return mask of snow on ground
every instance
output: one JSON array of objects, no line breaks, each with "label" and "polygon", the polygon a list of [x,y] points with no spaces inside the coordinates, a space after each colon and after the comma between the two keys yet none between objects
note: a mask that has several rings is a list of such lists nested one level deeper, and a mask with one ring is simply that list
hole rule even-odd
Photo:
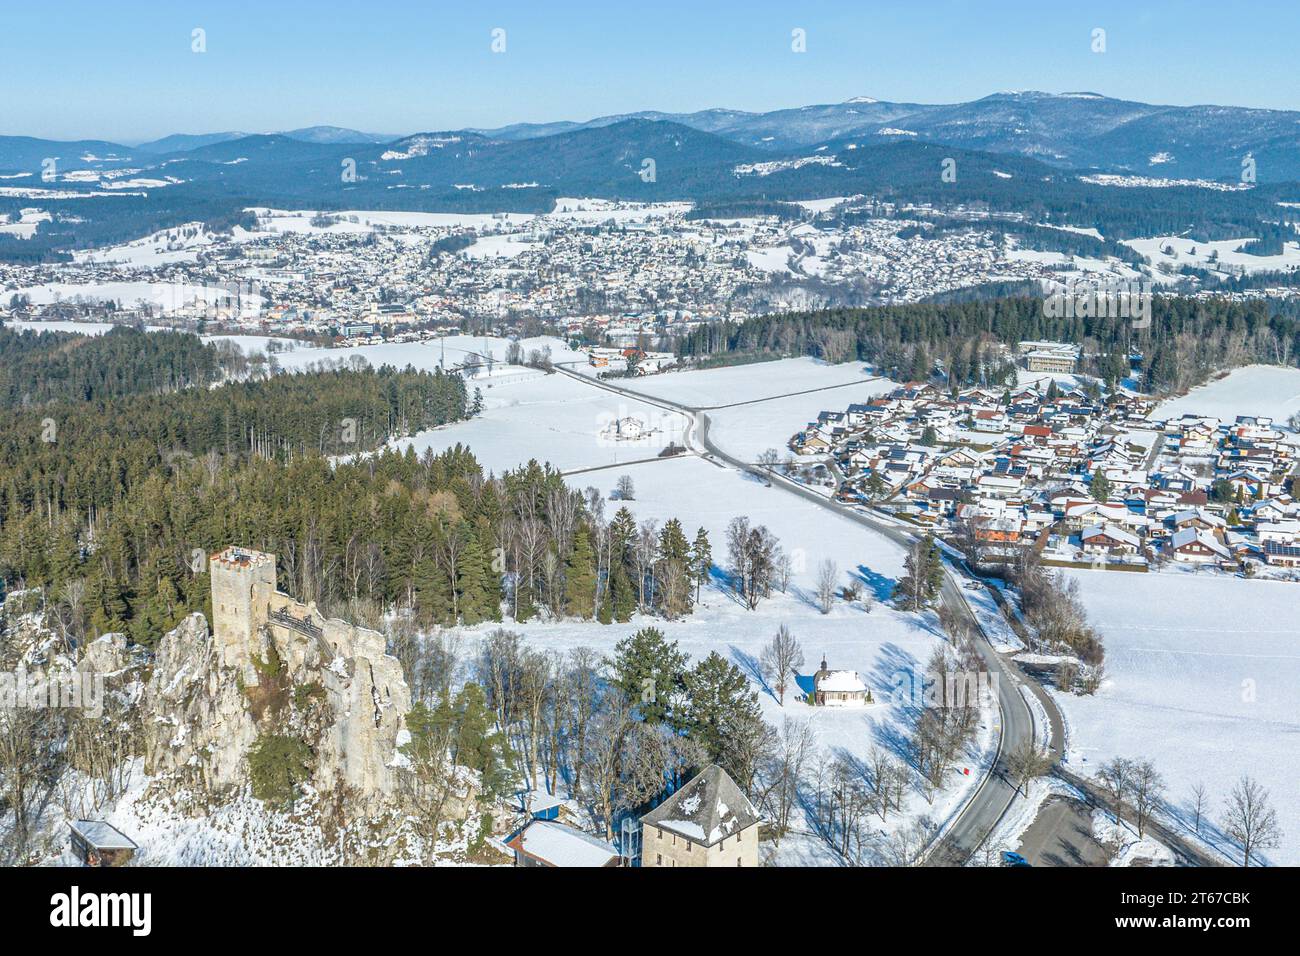
[{"label": "snow on ground", "polygon": [[[444,338],[406,343],[388,343],[341,348],[299,349],[295,354],[278,356],[283,367],[293,370],[324,359],[346,361],[357,355],[375,367],[387,364],[402,368],[411,365],[418,369],[431,371],[439,367],[444,353],[447,368],[463,364],[473,353],[483,357],[490,353],[496,362],[503,364],[510,342],[505,338],[462,335],[451,335]],[[585,360],[585,356],[571,351],[563,341],[552,337],[533,337],[519,340],[526,357],[531,350],[549,347],[555,362]],[[254,344],[259,337],[249,335],[248,340]]]},{"label": "snow on ground", "polygon": [[875,377],[859,362],[831,365],[808,357],[741,366],[660,374],[618,384],[641,393],[695,407],[710,408],[710,437],[721,449],[743,460],[753,461],[763,451],[772,447],[784,456],[790,438],[823,410],[842,411],[851,403],[864,402],[895,389],[896,383]]},{"label": "snow on ground", "polygon": [[511,259],[533,247],[533,243],[521,241],[508,234],[506,235],[489,235],[477,240],[462,252],[466,257],[472,259]]},{"label": "snow on ground", "polygon": [[1102,808],[1095,808],[1092,815],[1093,835],[1103,846],[1110,844],[1118,847],[1118,853],[1110,865],[1119,867],[1132,866],[1175,866],[1175,858],[1171,850],[1148,834],[1142,838],[1138,836],[1133,826],[1129,823],[1117,824],[1109,812]]},{"label": "snow on ground", "polygon": [[792,246],[782,245],[776,247],[747,250],[745,256],[750,265],[765,272],[786,273],[791,271],[788,264],[793,252]]},{"label": "snow on ground", "polygon": [[[665,398],[695,407],[712,408],[803,391],[872,380],[874,374],[860,362],[831,364],[812,358],[796,358],[719,368],[667,373],[640,378],[622,385],[648,395]],[[840,401],[835,392],[823,393],[821,401]],[[793,423],[791,433],[804,425],[804,420]]]},{"label": "snow on ground", "polygon": [[[1254,255],[1242,249],[1251,239],[1236,239],[1201,242],[1188,238],[1167,236],[1151,238],[1123,240],[1124,244],[1135,250],[1154,265],[1167,264],[1175,268],[1187,266],[1214,270],[1221,266],[1231,266],[1249,273],[1270,271],[1287,271],[1300,267],[1300,243],[1285,242],[1280,255]],[[1165,253],[1166,249],[1172,250],[1172,255]]]},{"label": "snow on ground", "polygon": [[[565,471],[656,457],[669,443],[683,444],[688,419],[683,415],[629,399],[559,374],[548,375],[530,369],[531,376],[518,376],[483,389],[484,413],[474,419],[427,431],[393,443],[400,449],[413,446],[419,455],[429,448],[437,452],[459,443],[469,445],[484,468],[499,474],[534,458]],[[615,422],[631,418],[651,432],[635,439],[616,438]],[[435,360],[438,354],[436,347],[430,351]]]},{"label": "snow on ground", "polygon": [[986,587],[970,588],[964,590],[964,596],[969,607],[992,644],[998,651],[1004,653],[1022,650],[1025,646],[1002,612],[992,594]]},{"label": "snow on ground", "polygon": [[[103,302],[112,301],[129,308],[142,302],[150,304],[163,312],[172,312],[201,300],[212,304],[223,303],[231,298],[231,290],[217,285],[205,285],[180,282],[118,281],[82,283],[53,282],[11,291],[29,296],[32,304],[45,305],[60,302]],[[261,295],[249,292],[241,296],[246,313],[257,314],[266,302]],[[5,290],[6,297],[11,290]]]},{"label": "snow on ground", "polygon": [[[732,518],[742,514],[772,530],[793,560],[791,588],[749,612],[731,594],[719,569],[697,612],[678,622],[642,618],[625,625],[538,621],[512,626],[537,645],[562,649],[588,644],[604,651],[642,625],[657,626],[696,661],[714,650],[738,665],[762,694],[765,718],[778,726],[785,715],[811,720],[823,748],[862,758],[876,745],[899,754],[916,711],[911,699],[899,701],[895,691],[912,687],[942,634],[932,615],[907,615],[883,605],[902,569],[903,553],[897,546],[842,517],[736,471],[688,454],[572,475],[568,482],[577,488],[596,487],[607,499],[621,474],[631,478],[636,492],[630,502],[607,501],[607,514],[625,504],[639,520],[679,518],[689,538],[703,526],[714,544],[716,565],[725,565],[725,528]],[[487,468],[499,471],[534,458],[567,468],[647,456],[647,452],[613,448],[599,440],[599,424],[627,415],[651,415],[685,425],[685,417],[636,402],[584,382],[556,375],[502,386],[484,394],[487,406],[483,417],[421,434],[411,440],[419,450],[467,443]],[[766,687],[757,665],[762,648],[782,622],[788,625],[805,648],[800,684],[806,689],[823,654],[832,668],[856,670],[871,689],[876,703],[862,709],[811,708],[789,690],[783,707]],[[801,361],[647,378],[634,386],[707,398],[778,394],[810,383],[865,378],[859,366],[827,366]],[[949,791],[936,796],[932,806],[918,789],[908,799],[907,814],[884,825],[884,831],[925,818],[937,829],[952,818],[977,782],[993,748],[994,710],[986,709],[976,743],[950,776]],[[825,559],[835,561],[846,584],[851,576],[863,583],[875,606],[871,610],[839,603],[828,616],[820,613],[813,595],[818,564]],[[805,829],[785,841],[775,856],[783,864],[807,862],[824,852],[819,836]],[[742,407],[757,420],[772,418],[766,402]],[[875,833],[874,856],[887,858],[886,833]],[[726,444],[727,424],[711,432]],[[492,628],[486,624],[467,632],[479,636]],[[774,374],[778,364],[791,374],[788,378]]]},{"label": "snow on ground", "polygon": [[819,411],[844,411],[849,404],[864,402],[893,390],[897,385],[888,379],[863,380],[848,387],[778,398],[709,412],[711,424],[710,437],[725,451],[745,461],[754,461],[762,451],[775,448],[783,458],[788,452],[787,442],[810,421],[816,421]]},{"label": "snow on ground", "polygon": [[[1283,833],[1283,845],[1264,854],[1272,864],[1300,865],[1300,793],[1294,783],[1300,756],[1300,624],[1295,615],[1300,589],[1294,584],[1176,571],[1135,574],[1074,570],[1089,616],[1102,634],[1106,649],[1106,680],[1096,696],[1055,695],[1069,726],[1068,761],[1074,772],[1093,775],[1104,762],[1115,756],[1151,759],[1168,784],[1167,798],[1173,817],[1187,821],[1192,787],[1203,782],[1210,793],[1210,817],[1220,819],[1224,800],[1243,773],[1251,775],[1269,790]],[[1222,849],[1223,839],[1211,826],[1207,841]]]},{"label": "snow on ground", "polygon": [[556,200],[556,208],[543,218],[571,222],[602,223],[612,221],[620,223],[643,222],[658,218],[683,214],[691,208],[692,204],[683,202],[645,203],[625,202],[603,199],[562,197]]},{"label": "snow on ground", "polygon": [[110,323],[74,321],[36,321],[10,320],[5,323],[7,327],[17,330],[46,331],[76,333],[90,335],[101,335],[115,327]]},{"label": "snow on ground", "polygon": [[[850,574],[863,581],[876,602],[887,597],[902,569],[903,552],[883,538],[869,534],[850,521],[745,476],[692,456],[572,477],[571,485],[595,485],[607,495],[619,475],[629,474],[636,489],[635,499],[626,503],[638,520],[680,518],[689,539],[702,526],[714,544],[716,563],[725,565],[725,525],[740,513],[772,530],[795,561],[791,589],[748,612],[730,593],[720,573],[704,595],[704,606],[679,622],[637,618],[629,624],[603,626],[580,622],[533,622],[509,626],[538,647],[565,649],[586,644],[605,652],[641,626],[655,626],[697,661],[715,650],[746,673],[761,697],[765,720],[778,727],[785,716],[811,721],[821,748],[863,759],[874,745],[899,754],[916,713],[909,701],[896,701],[894,691],[914,687],[941,633],[932,615],[917,617],[877,604],[869,611],[839,602],[829,615],[821,615],[814,598],[816,567],[825,558],[837,562],[847,583]],[[804,648],[805,660],[798,683],[805,690],[823,655],[832,668],[856,670],[871,690],[875,703],[865,708],[814,708],[796,699],[798,691],[788,690],[782,707],[760,676],[758,662],[762,648],[784,622]],[[910,795],[906,820],[928,817],[937,828],[953,816],[979,778],[992,749],[992,711],[986,711],[977,743],[949,776],[951,789],[928,804],[919,790]],[[797,866],[809,854],[821,854],[818,837],[807,831],[781,844],[777,862]],[[897,821],[892,816],[883,826],[873,817],[872,827],[892,831]],[[492,625],[467,630],[467,636],[487,634]],[[608,501],[608,510],[625,502]]]},{"label": "snow on ground", "polygon": [[[291,811],[273,808],[254,798],[246,788],[215,804],[183,788],[161,790],[144,771],[142,758],[132,759],[125,775],[126,790],[106,804],[73,773],[60,786],[60,798],[44,808],[39,827],[49,851],[42,864],[75,867],[82,865],[72,852],[67,839],[67,821],[87,816],[105,821],[130,837],[139,847],[132,865],[155,866],[324,866],[357,865],[381,855],[390,857],[395,866],[419,865],[425,853],[421,839],[407,827],[376,827],[373,820],[352,825],[328,834],[322,829],[319,797],[310,789]],[[477,865],[467,858],[469,836],[478,832],[482,818],[475,813],[462,825],[446,822],[433,853],[432,865]]]},{"label": "snow on ground", "polygon": [[815,213],[822,213],[834,208],[839,205],[861,197],[856,196],[848,197],[841,196],[810,200],[795,200],[794,204]]},{"label": "snow on ground", "polygon": [[1224,377],[1191,390],[1187,395],[1161,403],[1152,415],[1157,418],[1175,418],[1185,414],[1211,415],[1230,422],[1238,415],[1259,415],[1270,416],[1283,425],[1291,415],[1300,412],[1300,369],[1275,366],[1252,365],[1236,369]]},{"label": "snow on ground", "polygon": [[11,235],[23,239],[30,239],[36,233],[42,222],[48,222],[52,219],[50,213],[39,209],[23,209],[16,215],[4,214],[0,216],[0,234]]},{"label": "snow on ground", "polygon": [[[97,250],[86,250],[73,253],[74,262],[83,263],[115,263],[129,266],[150,267],[179,262],[195,262],[200,248],[211,244],[212,238],[201,222],[196,221],[155,233],[133,241]],[[186,235],[186,231],[193,231],[193,235]]]},{"label": "snow on ground", "polygon": [[1000,855],[1003,851],[1017,852],[1021,850],[1023,836],[1038,816],[1045,802],[1052,797],[1077,799],[1080,795],[1076,789],[1055,776],[1033,778],[1025,787],[1022,795],[1014,800],[987,838],[981,852],[967,861],[967,866],[1001,866]]},{"label": "snow on ground", "polygon": [[[355,233],[367,232],[377,227],[415,228],[446,227],[471,227],[481,229],[523,225],[535,218],[532,214],[514,213],[453,213],[349,210],[343,211],[288,210],[254,207],[250,210],[258,214],[261,231],[252,233],[237,227],[235,233],[237,238],[256,239],[265,232],[332,232]],[[336,221],[326,226],[315,226],[310,223],[313,218],[322,214]]]},{"label": "snow on ground", "polygon": [[1032,371],[1018,367],[1016,373],[1018,386],[1022,387],[1039,386],[1046,388],[1048,380],[1055,381],[1059,388],[1072,388],[1079,387],[1086,377],[1070,373],[1056,373]]}]

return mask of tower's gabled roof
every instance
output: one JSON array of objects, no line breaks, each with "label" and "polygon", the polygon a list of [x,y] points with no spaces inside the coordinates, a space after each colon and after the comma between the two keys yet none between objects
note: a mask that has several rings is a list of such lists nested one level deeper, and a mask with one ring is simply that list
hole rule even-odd
[{"label": "tower's gabled roof", "polygon": [[760,820],[760,814],[727,773],[715,764],[707,767],[683,787],[643,817],[642,821],[682,835],[697,843],[710,846],[751,826]]}]

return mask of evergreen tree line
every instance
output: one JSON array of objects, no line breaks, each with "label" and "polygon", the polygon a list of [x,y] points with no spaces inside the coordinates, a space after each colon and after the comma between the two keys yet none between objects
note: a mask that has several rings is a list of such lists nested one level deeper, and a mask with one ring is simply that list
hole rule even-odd
[{"label": "evergreen tree line", "polygon": [[[571,490],[557,471],[534,462],[498,477],[485,474],[468,450],[459,445],[440,454],[393,450],[329,459],[336,451],[374,452],[386,439],[465,416],[464,386],[460,376],[382,368],[378,371],[334,369],[171,394],[89,403],[65,403],[15,414],[0,427],[0,567],[7,582],[43,588],[68,641],[120,629],[149,645],[191,610],[209,610],[206,556],[233,542],[277,553],[281,589],[366,623],[377,624],[382,609],[406,608],[420,626],[501,620],[503,609],[522,622],[537,614],[627,622],[636,611],[674,618],[690,613],[711,567],[711,549],[702,529],[690,540],[677,520],[637,523],[625,507],[606,521],[601,492]],[[339,422],[355,431],[351,443],[339,438]]]},{"label": "evergreen tree line", "polygon": [[132,395],[170,392],[193,386],[206,386],[220,379],[224,369],[222,350],[204,343],[194,334],[161,331],[148,333],[120,325],[102,335],[91,336],[65,332],[18,330],[0,326],[0,403],[9,408],[64,400],[97,401]]},{"label": "evergreen tree line", "polygon": [[1295,366],[1300,359],[1300,323],[1296,318],[1261,301],[1239,302],[1171,297],[1154,298],[1150,328],[1138,328],[1126,317],[1045,316],[1043,298],[1022,296],[988,300],[900,305],[766,315],[735,323],[729,321],[700,325],[677,343],[680,355],[697,359],[734,353],[749,355],[809,355],[833,362],[856,360],[872,364],[891,377],[903,380],[925,380],[940,368],[954,385],[999,385],[1009,381],[1014,368],[1003,348],[1024,340],[1053,340],[1080,343],[1085,354],[1081,370],[1112,381],[1129,376],[1131,355],[1142,356],[1136,372],[1149,392],[1176,392],[1205,381],[1217,371],[1255,362]]}]

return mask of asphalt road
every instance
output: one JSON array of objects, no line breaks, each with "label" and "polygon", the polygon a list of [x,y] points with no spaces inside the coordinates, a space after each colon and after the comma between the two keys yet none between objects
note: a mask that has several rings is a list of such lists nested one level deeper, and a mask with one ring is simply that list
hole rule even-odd
[{"label": "asphalt road", "polygon": [[[975,645],[991,674],[998,674],[999,742],[995,763],[972,798],[927,855],[926,862],[932,865],[962,865],[977,850],[1017,796],[1008,781],[1003,758],[1024,742],[1035,739],[1032,714],[1017,688],[1019,673],[1013,673],[990,644],[975,615],[971,611],[951,571],[945,570],[941,599],[965,617],[973,630],[984,638]],[[686,415],[690,421],[685,443],[703,457],[721,461],[738,470],[759,475],[775,487],[802,498],[908,548],[919,538],[908,530],[829,499],[798,484],[767,473],[726,453],[709,438],[710,421],[704,410],[644,394],[560,368],[561,373],[605,390]],[[1053,736],[1059,751],[1059,715],[1053,723]],[[1048,698],[1049,716],[1055,711]]]},{"label": "asphalt road", "polygon": [[[971,799],[924,856],[925,865],[961,866],[971,859],[1019,796],[1010,781],[1005,758],[1026,742],[1036,740],[1033,714],[1020,689],[1036,698],[1050,725],[1049,750],[1053,773],[1080,790],[1088,804],[1097,805],[1105,798],[1094,784],[1061,766],[1064,738],[1064,722],[1057,705],[1039,682],[1027,677],[1015,661],[999,655],[966,600],[959,578],[964,582],[975,581],[961,566],[946,561],[941,597],[944,604],[957,610],[982,639],[974,644],[991,675],[996,675],[1000,734],[995,760]],[[690,421],[685,440],[686,446],[703,459],[756,475],[772,487],[787,491],[885,537],[908,549],[921,537],[900,525],[816,493],[806,487],[731,456],[711,441],[709,434],[710,421],[704,409],[645,394],[557,367],[557,371],[589,385],[686,416]],[[1088,862],[1097,858],[1098,846],[1090,831],[1079,825],[1081,810],[1076,806],[1058,811],[1034,832],[1033,842],[1025,844],[1031,853],[1045,860],[1048,852],[1063,860]],[[1170,846],[1184,865],[1221,865],[1176,833],[1153,821],[1150,826],[1153,836]]]},{"label": "asphalt road", "polygon": [[1106,854],[1098,842],[1092,838],[1092,808],[1088,803],[1073,798],[1053,796],[1047,799],[1032,823],[1024,832],[1019,851],[1032,866],[1104,866],[1107,862]]}]

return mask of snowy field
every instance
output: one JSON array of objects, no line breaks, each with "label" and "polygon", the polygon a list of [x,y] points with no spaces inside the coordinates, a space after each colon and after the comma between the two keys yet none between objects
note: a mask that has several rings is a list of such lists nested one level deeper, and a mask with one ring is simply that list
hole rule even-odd
[{"label": "snowy field", "polygon": [[895,389],[897,383],[875,377],[859,362],[832,365],[808,357],[724,368],[666,373],[617,384],[638,392],[695,407],[709,407],[710,437],[724,451],[750,462],[766,449],[776,449],[783,458],[787,451],[787,441],[822,411],[844,411],[850,403],[865,402]]},{"label": "snowy field", "polygon": [[[665,373],[618,384],[650,396],[667,398],[693,407],[714,408],[794,393],[873,380],[873,373],[860,362],[831,364],[812,358],[802,357],[713,369]],[[836,402],[842,399],[832,391],[816,401]],[[796,430],[805,423],[800,420],[791,430]]]},{"label": "snowy field", "polygon": [[1231,266],[1249,273],[1279,271],[1287,271],[1300,267],[1300,244],[1289,242],[1283,243],[1283,253],[1276,255],[1254,255],[1243,249],[1251,239],[1236,239],[1201,242],[1188,238],[1167,236],[1161,237],[1125,240],[1121,241],[1144,257],[1153,265],[1168,264],[1176,269],[1183,266],[1216,270],[1218,266]]},{"label": "snowy field", "polygon": [[[473,354],[484,356],[491,355],[495,362],[504,364],[504,357],[509,346],[509,340],[497,337],[450,335],[444,338],[410,343],[389,343],[342,348],[297,349],[294,353],[277,355],[282,367],[295,370],[323,359],[348,361],[354,356],[359,356],[376,368],[386,364],[401,368],[411,365],[417,369],[432,371],[440,366],[445,351],[447,368],[462,364]],[[585,357],[571,351],[563,341],[552,337],[521,338],[520,344],[525,354],[534,349],[550,347],[553,361],[573,361]],[[247,336],[250,349],[257,347],[258,336]],[[471,377],[470,388],[477,383]]]},{"label": "snowy field", "polygon": [[723,450],[745,461],[754,461],[762,451],[775,448],[783,459],[788,452],[787,443],[796,431],[802,430],[808,422],[815,421],[820,411],[844,411],[850,403],[864,402],[893,390],[898,385],[890,380],[877,379],[854,384],[848,387],[772,399],[708,412],[711,423],[710,436]]},{"label": "snowy field", "polygon": [[[766,524],[795,562],[790,591],[748,611],[732,596],[720,574],[704,595],[704,606],[681,622],[637,618],[629,624],[604,626],[575,622],[510,624],[536,646],[563,649],[587,644],[604,652],[641,626],[655,626],[697,661],[714,650],[737,665],[760,693],[766,721],[778,727],[785,716],[812,721],[819,745],[831,753],[863,758],[874,746],[900,754],[916,711],[892,696],[898,688],[912,688],[934,647],[944,638],[933,616],[907,615],[877,603],[870,611],[840,602],[828,616],[820,613],[814,598],[816,568],[824,558],[837,562],[844,582],[856,577],[877,602],[887,597],[902,570],[903,552],[884,538],[869,534],[848,520],[746,476],[692,456],[573,477],[569,482],[577,487],[596,486],[607,496],[618,475],[629,474],[636,488],[635,500],[626,503],[638,520],[679,518],[689,539],[698,527],[705,528],[713,542],[716,564],[725,564],[725,527],[732,518],[743,513],[755,524]],[[758,672],[760,651],[783,622],[802,644],[805,656],[800,683],[807,686],[823,655],[833,669],[855,669],[872,691],[876,704],[858,709],[811,708],[788,690],[783,708]],[[950,820],[980,778],[982,762],[989,759],[995,723],[990,712],[982,722],[977,743],[949,775],[949,790],[928,803],[918,788],[909,795],[905,820],[929,819],[937,827]],[[833,862],[833,856],[816,836],[807,833],[784,840],[777,860],[787,865]],[[467,636],[486,634],[490,625],[467,630]],[[609,501],[607,510],[624,503]]]},{"label": "snowy field", "polygon": [[1191,390],[1187,395],[1162,403],[1152,415],[1158,418],[1174,418],[1186,414],[1210,415],[1231,422],[1237,415],[1259,415],[1270,416],[1283,425],[1291,415],[1300,412],[1300,369],[1275,366],[1253,365],[1234,370],[1225,377]]},{"label": "snowy field", "polygon": [[1210,795],[1209,816],[1221,819],[1224,799],[1242,774],[1250,774],[1269,790],[1283,833],[1282,846],[1264,854],[1272,864],[1300,865],[1300,795],[1294,778],[1300,765],[1300,623],[1295,616],[1300,586],[1178,571],[1143,574],[1083,571],[1071,573],[1078,581],[1090,617],[1105,638],[1107,679],[1095,697],[1055,695],[1069,725],[1069,762],[1075,771],[1091,775],[1110,757],[1149,758],[1166,779],[1173,816],[1185,816],[1194,785],[1204,783]]},{"label": "snowy field", "polygon": [[[34,286],[2,291],[6,298],[15,293],[26,295],[34,305],[47,305],[63,302],[115,302],[126,308],[134,307],[142,303],[151,305],[162,312],[173,312],[201,301],[211,304],[217,304],[230,299],[230,291],[224,287],[180,282],[123,281],[85,282],[52,282]],[[245,293],[242,298],[245,313],[254,316],[265,302],[263,297],[255,293]]]},{"label": "snowy field", "polygon": [[[534,458],[564,471],[597,467],[654,457],[670,443],[684,444],[688,419],[683,415],[629,399],[559,374],[548,374],[529,369],[500,380],[471,380],[470,387],[481,387],[485,411],[474,419],[427,431],[393,443],[401,449],[412,445],[419,455],[430,448],[437,452],[459,443],[469,445],[484,468],[498,474]],[[651,431],[636,438],[619,437],[614,423],[631,418]]]},{"label": "snowy field", "polygon": [[[531,643],[561,649],[587,644],[604,651],[642,625],[657,626],[696,661],[714,650],[738,665],[761,694],[766,720],[778,726],[785,715],[812,721],[820,744],[828,753],[864,758],[874,746],[900,754],[917,710],[892,692],[910,686],[943,636],[932,616],[905,615],[882,605],[902,572],[904,554],[895,545],[840,516],[745,475],[690,455],[571,474],[568,483],[577,488],[595,487],[607,500],[620,475],[631,477],[636,492],[632,501],[606,501],[607,515],[625,503],[639,521],[679,518],[689,538],[702,526],[714,544],[716,565],[725,565],[725,528],[739,514],[767,527],[779,538],[794,566],[789,593],[778,594],[751,613],[733,597],[720,570],[696,613],[681,621],[638,620],[625,625],[535,621],[516,626]],[[505,384],[484,392],[486,408],[481,418],[422,433],[407,441],[419,450],[467,444],[486,467],[498,472],[535,458],[567,470],[655,455],[660,443],[650,450],[613,447],[599,437],[604,423],[630,415],[685,428],[686,417],[625,398],[582,381],[554,374]],[[826,366],[803,359],[786,363],[650,377],[630,385],[685,401],[747,400],[840,382],[862,382],[859,386],[802,397],[816,404],[827,395],[847,405],[847,393],[879,388],[856,366]],[[803,683],[807,685],[823,654],[832,668],[857,670],[877,701],[866,709],[813,709],[788,692],[783,708],[763,680],[757,664],[762,648],[781,623],[787,624],[804,647]],[[952,818],[978,780],[992,747],[996,712],[988,711],[976,742],[949,777],[949,789],[929,803],[919,787],[910,795],[904,817],[889,820],[886,830],[925,818],[937,828]],[[829,558],[839,566],[842,581],[859,580],[874,604],[871,610],[839,603],[829,615],[822,615],[813,596],[818,565]],[[736,447],[728,429],[771,428],[773,435],[797,428],[763,401],[734,408],[711,432],[724,447]],[[837,862],[819,836],[803,831],[784,840],[777,859],[786,864]],[[879,832],[876,852],[885,860],[887,832]],[[470,636],[485,634],[490,626],[468,630]]]}]

